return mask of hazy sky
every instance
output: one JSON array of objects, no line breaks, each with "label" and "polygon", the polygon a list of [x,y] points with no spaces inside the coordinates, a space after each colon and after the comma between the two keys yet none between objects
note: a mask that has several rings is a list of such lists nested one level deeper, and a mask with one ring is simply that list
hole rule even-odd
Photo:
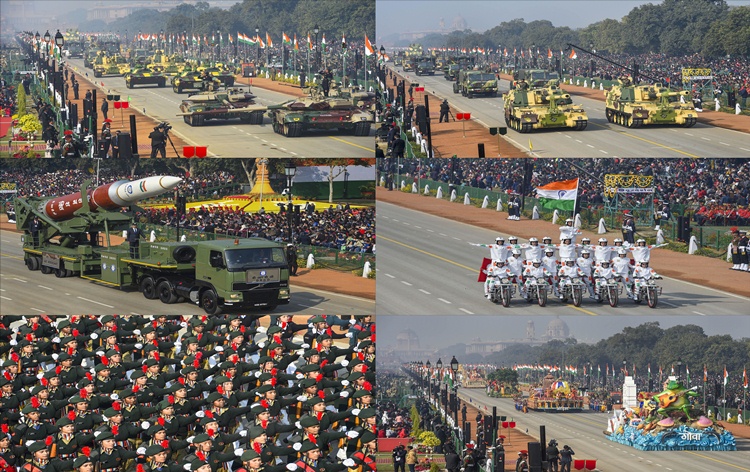
[{"label": "hazy sky", "polygon": [[[483,32],[505,21],[522,18],[527,22],[538,20],[551,20],[554,26],[567,26],[576,29],[607,18],[619,20],[635,7],[648,3],[661,4],[660,0],[524,0],[471,0],[467,1],[455,0],[377,0],[377,41],[380,42],[381,37],[404,31],[414,32],[439,30],[441,18],[448,29],[459,15],[464,18],[468,28],[476,32]],[[750,0],[727,0],[729,6],[750,5]]]},{"label": "hazy sky", "polygon": [[[525,338],[527,321],[532,320],[535,324],[535,331],[538,337],[545,332],[547,326],[554,316],[503,316],[499,313],[498,316],[381,316],[377,317],[379,343],[385,346],[392,345],[395,336],[407,328],[418,334],[421,346],[443,347],[463,342],[468,342],[479,336],[483,341],[515,339]],[[750,336],[750,316],[669,316],[661,317],[649,315],[595,317],[581,316],[564,316],[560,318],[569,326],[570,334],[580,342],[591,343],[621,332],[624,327],[640,325],[644,323],[658,321],[663,330],[676,325],[694,324],[702,327],[707,335],[731,335],[736,339]]]}]

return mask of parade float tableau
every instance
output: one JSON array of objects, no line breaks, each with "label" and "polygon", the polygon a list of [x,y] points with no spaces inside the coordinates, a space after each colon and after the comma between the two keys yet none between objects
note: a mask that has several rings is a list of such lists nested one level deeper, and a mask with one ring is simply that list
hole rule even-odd
[{"label": "parade float tableau", "polygon": [[731,433],[694,408],[690,401],[690,397],[698,396],[694,389],[687,389],[680,381],[670,380],[661,393],[655,394],[641,393],[638,397],[638,406],[615,411],[613,417],[609,419],[608,428],[605,434],[610,440],[645,451],[675,451],[679,450],[722,451],[736,450],[735,438]]},{"label": "parade float tableau", "polygon": [[548,374],[543,380],[541,387],[533,387],[529,389],[529,397],[525,400],[521,400],[521,408],[518,408],[519,399],[517,402],[517,409],[527,409],[535,411],[550,412],[578,412],[583,411],[585,403],[587,399],[579,394],[577,389],[571,385],[566,381],[555,379],[552,375]]}]

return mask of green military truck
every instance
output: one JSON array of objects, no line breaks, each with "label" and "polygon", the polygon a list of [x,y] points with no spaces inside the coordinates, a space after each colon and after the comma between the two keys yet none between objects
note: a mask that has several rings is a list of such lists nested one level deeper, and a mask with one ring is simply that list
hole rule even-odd
[{"label": "green military truck", "polygon": [[[89,190],[87,181],[79,193],[63,197],[45,198],[28,197],[15,199],[17,229],[24,231],[23,242],[24,261],[29,270],[52,274],[59,278],[78,277],[121,289],[138,289],[146,299],[158,299],[167,304],[185,301],[198,305],[208,314],[218,314],[225,308],[250,308],[261,307],[271,310],[290,301],[289,273],[284,245],[259,238],[188,242],[141,242],[136,253],[131,253],[130,243],[113,244],[111,235],[120,234],[130,226],[135,208],[122,212],[124,196],[137,194],[140,189],[155,188],[154,176],[137,182],[122,181]],[[35,215],[39,219],[34,224],[38,231],[30,232],[30,225]],[[89,206],[80,204],[82,194],[88,195]],[[110,205],[105,208],[96,204],[103,201]],[[133,204],[136,199],[129,199],[126,204]],[[118,184],[118,189],[106,187]]]},{"label": "green military truck", "polygon": [[417,76],[426,75],[435,75],[435,64],[432,57],[428,56],[424,56],[417,59],[417,62],[415,68],[415,73]]},{"label": "green military truck", "polygon": [[461,93],[461,95],[470,98],[479,95],[483,95],[496,97],[498,93],[498,89],[497,78],[495,74],[480,71],[468,70],[460,70],[457,81],[453,85],[453,89],[454,93]]}]

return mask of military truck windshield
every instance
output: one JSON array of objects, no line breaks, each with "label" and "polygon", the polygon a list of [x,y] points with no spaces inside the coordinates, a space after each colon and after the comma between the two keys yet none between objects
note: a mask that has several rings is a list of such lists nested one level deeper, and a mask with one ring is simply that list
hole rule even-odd
[{"label": "military truck windshield", "polygon": [[227,269],[230,271],[237,271],[257,268],[270,267],[285,267],[287,263],[283,248],[277,247],[272,248],[254,248],[232,249],[226,250],[226,256]]},{"label": "military truck windshield", "polygon": [[479,81],[486,82],[492,80],[496,80],[496,76],[494,74],[488,73],[481,73],[483,74],[478,74],[470,76],[471,81]]}]

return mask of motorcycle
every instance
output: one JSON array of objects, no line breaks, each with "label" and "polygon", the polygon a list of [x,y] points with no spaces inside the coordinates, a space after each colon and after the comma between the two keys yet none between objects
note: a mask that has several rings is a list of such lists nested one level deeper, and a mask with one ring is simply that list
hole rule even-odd
[{"label": "motorcycle", "polygon": [[[655,308],[658,302],[658,298],[662,293],[662,287],[655,284],[654,279],[634,279],[634,288],[637,281],[639,284],[639,290],[634,291],[634,303],[639,304],[645,299],[650,308]],[[654,277],[659,279],[662,277],[658,276]]]},{"label": "motorcycle", "polygon": [[526,287],[526,299],[528,303],[532,303],[535,299],[537,301],[539,306],[542,307],[546,306],[547,296],[550,288],[545,278],[541,277],[536,278],[531,278],[529,283]]},{"label": "motorcycle", "polygon": [[509,307],[511,299],[515,293],[515,287],[510,279],[503,277],[501,278],[495,278],[489,288],[490,300],[494,303],[501,302],[504,307]]},{"label": "motorcycle", "polygon": [[603,303],[606,299],[611,307],[616,307],[619,302],[619,296],[622,292],[622,287],[616,278],[608,278],[602,283],[598,283],[603,279],[598,279],[595,289],[595,293],[598,303]]},{"label": "motorcycle", "polygon": [[561,280],[559,286],[559,290],[562,297],[562,301],[566,302],[570,299],[576,307],[580,307],[582,303],[583,293],[585,285],[583,281],[580,277],[566,277]]}]

